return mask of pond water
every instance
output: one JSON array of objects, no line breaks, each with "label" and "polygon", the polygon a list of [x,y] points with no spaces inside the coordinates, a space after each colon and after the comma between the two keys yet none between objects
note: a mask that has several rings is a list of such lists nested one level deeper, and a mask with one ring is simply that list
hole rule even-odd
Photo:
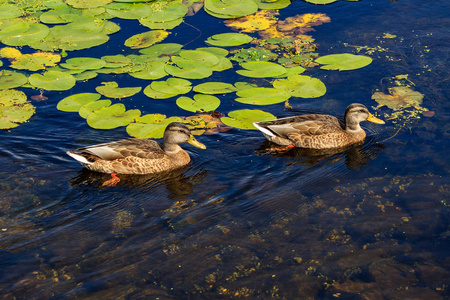
[{"label": "pond water", "polygon": [[[147,86],[145,82],[126,75],[102,75],[64,92],[45,92],[48,101],[34,102],[36,113],[29,121],[13,129],[0,131],[2,146],[0,150],[0,294],[3,299],[211,299],[247,297],[251,299],[277,298],[288,299],[442,299],[448,298],[450,281],[449,167],[450,105],[448,100],[449,82],[449,1],[385,1],[340,1],[322,7],[297,0],[280,12],[280,19],[304,13],[326,13],[332,22],[317,26],[311,34],[316,41],[320,55],[358,51],[353,45],[384,48],[388,51],[374,51],[372,64],[362,69],[345,72],[311,69],[308,75],[321,79],[328,86],[325,96],[315,99],[290,98],[291,111],[279,103],[262,108],[280,118],[314,111],[341,117],[348,104],[355,102],[364,103],[372,112],[377,103],[370,98],[376,90],[386,91],[391,85],[393,76],[408,74],[413,89],[425,95],[422,106],[434,112],[433,116],[393,122],[388,120],[385,125],[363,124],[369,135],[363,145],[329,156],[311,157],[294,150],[287,153],[271,154],[264,150],[268,145],[259,131],[234,129],[213,135],[202,135],[197,138],[208,147],[202,150],[185,145],[193,160],[185,169],[158,176],[123,176],[117,187],[100,186],[110,175],[85,171],[64,152],[82,146],[129,137],[124,129],[98,130],[90,128],[77,114],[58,111],[55,104],[68,95],[94,90],[102,81],[121,80],[125,86]],[[222,22],[201,11],[185,20],[200,31],[184,24],[175,28],[165,42],[190,43],[186,48],[205,47],[204,40],[213,34],[231,31]],[[120,20],[121,31],[113,35],[107,45],[77,52],[80,57],[133,53],[123,45],[124,39],[143,30],[136,22]],[[144,113],[186,114],[174,105],[175,99],[153,101],[141,93],[134,96],[126,108],[140,108]],[[220,111],[224,113],[249,106],[234,101],[235,94],[228,94],[221,98]],[[213,81],[236,82],[244,79],[233,71],[216,74]],[[379,116],[393,111],[384,108],[377,111]],[[38,92],[23,88],[29,97]],[[397,36],[393,39],[381,38],[387,33]]]}]

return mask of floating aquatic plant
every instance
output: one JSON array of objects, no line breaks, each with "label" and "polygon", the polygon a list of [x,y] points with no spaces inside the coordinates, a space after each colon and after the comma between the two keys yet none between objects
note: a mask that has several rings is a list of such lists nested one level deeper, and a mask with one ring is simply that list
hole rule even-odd
[{"label": "floating aquatic plant", "polygon": [[220,99],[212,95],[196,94],[193,99],[186,97],[180,97],[176,100],[176,104],[181,108],[188,111],[195,112],[206,112],[213,111],[219,107],[220,103]]},{"label": "floating aquatic plant", "polygon": [[98,93],[106,97],[120,99],[130,97],[137,93],[141,91],[142,87],[133,87],[119,88],[119,86],[117,82],[102,82],[103,86],[99,86],[95,88]]},{"label": "floating aquatic plant", "polygon": [[316,59],[315,62],[322,64],[321,69],[330,70],[335,70],[344,71],[357,69],[362,68],[368,65],[372,62],[372,58],[367,56],[350,54],[348,53],[341,54],[335,54],[323,56]]},{"label": "floating aquatic plant", "polygon": [[27,121],[35,112],[35,107],[28,101],[26,96],[23,92],[16,90],[0,90],[0,129],[8,129],[12,128],[17,127],[19,123],[23,123]]},{"label": "floating aquatic plant", "polygon": [[238,110],[232,111],[228,113],[228,117],[222,117],[221,120],[223,123],[229,126],[238,128],[243,129],[256,129],[253,124],[255,122],[268,121],[276,119],[275,116],[267,112],[260,110],[246,109]]}]

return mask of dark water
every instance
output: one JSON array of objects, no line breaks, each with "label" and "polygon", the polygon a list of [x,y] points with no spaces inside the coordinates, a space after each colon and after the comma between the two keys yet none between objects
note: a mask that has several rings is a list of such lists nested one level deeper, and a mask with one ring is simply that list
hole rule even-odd
[{"label": "dark water", "polygon": [[[330,156],[310,157],[294,152],[272,155],[263,150],[267,145],[259,132],[238,130],[197,138],[208,146],[206,151],[186,147],[194,161],[185,169],[159,176],[127,176],[115,187],[103,188],[101,184],[108,176],[85,171],[65,154],[67,149],[127,137],[124,128],[102,131],[92,129],[75,114],[56,111],[56,103],[67,95],[91,90],[101,82],[114,80],[114,76],[106,75],[79,85],[69,92],[48,92],[48,101],[35,103],[37,111],[30,122],[8,131],[1,131],[0,168],[0,295],[5,299],[217,299],[225,298],[348,299],[448,299],[450,282],[449,179],[449,32],[448,1],[378,1],[340,2],[325,6],[314,6],[299,0],[280,12],[280,18],[311,12],[326,13],[332,21],[317,27],[313,34],[321,55],[357,51],[343,44],[388,48],[385,52],[374,52],[374,63],[363,69],[346,72],[311,70],[309,75],[323,79],[329,91],[319,99],[290,99],[293,110],[285,110],[281,103],[262,108],[280,117],[307,112],[320,112],[341,115],[349,103],[360,102],[370,107],[376,104],[370,97],[375,90],[390,87],[388,77],[405,74],[416,84],[413,88],[425,95],[423,106],[434,112],[434,116],[381,126],[365,124],[369,136],[364,145]],[[201,12],[185,21],[202,30],[202,37],[190,44],[192,48],[201,47],[208,35],[228,31],[221,21]],[[145,113],[161,112],[170,115],[183,115],[183,111],[174,108],[174,100],[158,101],[148,99],[141,93],[133,99],[133,104]],[[168,42],[187,43],[199,34],[190,27],[182,24],[169,38]],[[101,55],[117,53],[125,35],[113,35]],[[224,113],[247,106],[233,101],[234,94],[222,99],[220,110]],[[233,72],[222,72],[216,80],[235,82],[243,79]],[[142,30],[135,23],[122,21],[122,31]],[[130,86],[149,84],[129,77]],[[396,39],[381,39],[385,33],[398,35]],[[95,57],[97,49],[79,53]],[[37,92],[24,90],[30,96]]]}]

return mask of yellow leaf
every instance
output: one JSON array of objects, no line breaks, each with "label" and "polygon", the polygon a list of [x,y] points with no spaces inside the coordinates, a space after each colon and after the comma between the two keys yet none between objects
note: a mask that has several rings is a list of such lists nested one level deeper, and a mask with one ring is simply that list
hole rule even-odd
[{"label": "yellow leaf", "polygon": [[21,56],[22,54],[19,50],[11,47],[7,47],[0,49],[0,57],[11,59],[16,59],[16,58]]},{"label": "yellow leaf", "polygon": [[379,103],[379,105],[386,105],[389,109],[399,110],[408,107],[413,107],[419,109],[423,99],[423,94],[422,94],[407,87],[402,86],[398,87],[394,87],[389,89],[390,95],[380,92],[376,92],[372,95],[372,99]]},{"label": "yellow leaf", "polygon": [[265,10],[262,10],[252,15],[246,16],[239,18],[225,21],[226,25],[242,32],[253,32],[263,30],[269,28],[277,23],[277,19],[273,16],[278,15],[278,12]]}]

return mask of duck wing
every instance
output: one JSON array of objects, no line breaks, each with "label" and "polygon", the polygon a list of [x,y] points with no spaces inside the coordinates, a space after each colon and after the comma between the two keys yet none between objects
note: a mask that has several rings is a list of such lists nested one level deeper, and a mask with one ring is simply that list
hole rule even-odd
[{"label": "duck wing", "polygon": [[274,121],[262,122],[257,124],[268,129],[278,136],[287,137],[292,134],[308,135],[310,136],[327,134],[336,132],[342,130],[342,126],[337,118],[327,115],[312,114],[308,115],[305,115],[279,119]]},{"label": "duck wing", "polygon": [[98,157],[104,160],[110,160],[121,159],[132,156],[147,159],[158,159],[162,158],[166,155],[162,148],[156,141],[143,139],[129,138],[131,139],[125,139],[113,142],[99,144],[82,148],[78,148],[77,151],[84,153],[90,154]]}]

